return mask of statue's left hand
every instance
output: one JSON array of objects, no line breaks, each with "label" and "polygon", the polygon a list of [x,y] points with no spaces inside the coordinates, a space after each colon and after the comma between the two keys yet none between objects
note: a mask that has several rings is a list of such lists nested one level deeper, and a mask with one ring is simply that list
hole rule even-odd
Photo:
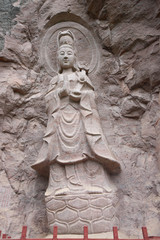
[{"label": "statue's left hand", "polygon": [[70,93],[69,96],[71,100],[75,101],[79,101],[81,98],[81,92],[79,91],[74,91]]}]

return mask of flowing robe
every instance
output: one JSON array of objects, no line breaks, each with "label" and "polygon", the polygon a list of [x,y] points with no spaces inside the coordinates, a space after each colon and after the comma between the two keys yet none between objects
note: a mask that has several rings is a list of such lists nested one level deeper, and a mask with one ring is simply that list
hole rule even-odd
[{"label": "flowing robe", "polygon": [[[66,76],[60,74],[52,79],[46,96],[46,101],[48,120],[47,128],[43,139],[44,142],[39,154],[38,160],[32,167],[44,175],[48,175],[49,170],[49,166],[55,163],[59,163],[63,165],[72,165],[89,159],[100,163],[111,173],[118,173],[120,170],[120,166],[114,156],[109,149],[108,144],[101,127],[99,115],[96,106],[94,89],[90,80],[84,72],[74,72]],[[65,86],[70,91],[64,96],[60,98],[60,90]],[[80,92],[80,98],[72,98],[72,92]]]}]

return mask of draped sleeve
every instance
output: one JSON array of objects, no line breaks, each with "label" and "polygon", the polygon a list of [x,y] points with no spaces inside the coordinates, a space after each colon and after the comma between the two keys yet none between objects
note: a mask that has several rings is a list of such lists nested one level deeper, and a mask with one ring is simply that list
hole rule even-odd
[{"label": "draped sleeve", "polygon": [[48,117],[48,121],[47,126],[44,137],[43,138],[43,144],[40,150],[37,161],[32,165],[32,168],[39,172],[41,174],[47,176],[49,175],[49,168],[51,156],[55,155],[55,159],[58,154],[57,151],[58,151],[56,145],[51,148],[51,142],[52,144],[54,137],[56,143],[56,123],[54,118],[55,118],[56,113],[59,108],[60,100],[59,101],[58,88],[58,75],[51,80],[47,93],[45,94],[46,108],[47,113]]},{"label": "draped sleeve", "polygon": [[97,109],[95,99],[95,94],[94,89],[90,83],[90,81],[88,77],[86,75],[85,80],[86,84],[87,83],[88,88],[83,90],[81,99],[80,103],[81,111],[83,117],[83,121],[85,130],[86,137],[88,141],[88,143],[90,147],[95,160],[98,161],[103,164],[110,173],[116,173],[120,172],[120,165],[117,160],[113,153],[110,150],[107,141],[105,137],[101,126],[100,119]]}]

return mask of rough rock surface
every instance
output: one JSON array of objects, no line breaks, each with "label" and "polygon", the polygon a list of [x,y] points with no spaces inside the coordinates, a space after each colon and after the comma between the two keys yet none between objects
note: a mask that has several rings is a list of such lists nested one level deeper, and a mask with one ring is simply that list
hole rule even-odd
[{"label": "rough rock surface", "polygon": [[112,150],[120,161],[122,168],[122,174],[111,177],[118,189],[120,202],[117,210],[120,230],[131,236],[141,236],[141,226],[147,226],[150,235],[160,235],[160,218],[159,214],[160,208],[160,110],[159,102],[160,72],[159,44],[160,30],[160,4],[159,0],[152,1],[148,0],[69,0],[43,0],[9,1],[3,0],[0,4],[0,20],[1,24],[0,35],[0,46],[2,50],[0,54],[0,149],[0,222],[1,230],[14,237],[19,237],[22,225],[28,225],[28,237],[35,237],[45,236],[48,232],[44,199],[44,195],[47,185],[47,179],[36,174],[30,167],[35,161],[41,146],[43,134],[46,127],[47,119],[45,112],[44,92],[51,78],[40,64],[39,59],[39,50],[41,39],[46,28],[52,25],[52,17],[61,12],[65,12],[76,15],[89,24],[99,45],[99,50],[101,55],[100,68],[96,75],[90,77],[96,89],[97,95],[97,103],[102,123],[102,126]]}]

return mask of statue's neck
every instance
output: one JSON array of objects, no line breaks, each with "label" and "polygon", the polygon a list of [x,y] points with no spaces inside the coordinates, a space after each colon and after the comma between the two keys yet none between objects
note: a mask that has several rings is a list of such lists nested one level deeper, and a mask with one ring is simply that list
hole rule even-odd
[{"label": "statue's neck", "polygon": [[73,73],[73,72],[72,68],[68,68],[70,69],[63,69],[62,74],[66,75],[65,74],[67,75]]}]

